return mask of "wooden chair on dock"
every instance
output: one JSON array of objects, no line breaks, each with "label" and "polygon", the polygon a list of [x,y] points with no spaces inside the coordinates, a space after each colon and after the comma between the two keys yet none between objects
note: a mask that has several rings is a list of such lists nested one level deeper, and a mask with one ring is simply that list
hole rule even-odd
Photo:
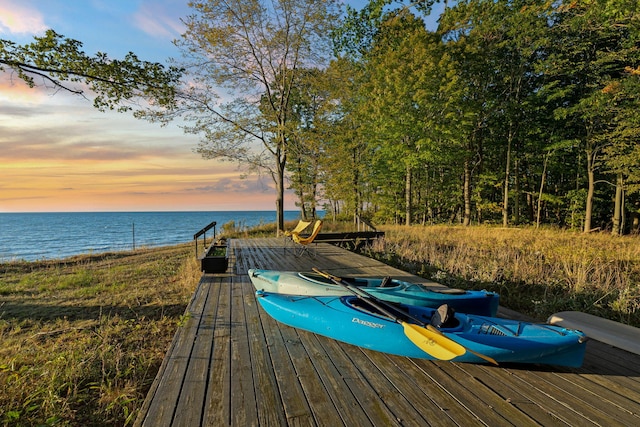
[{"label": "wooden chair on dock", "polygon": [[[313,227],[312,232],[309,236],[303,237],[298,233],[292,233],[291,236],[292,240],[298,245],[294,249],[294,255],[298,257],[303,255],[307,251],[309,247],[314,241],[321,229],[323,224],[322,220],[316,220]],[[316,247],[313,256],[315,256],[317,252],[317,248]]]}]

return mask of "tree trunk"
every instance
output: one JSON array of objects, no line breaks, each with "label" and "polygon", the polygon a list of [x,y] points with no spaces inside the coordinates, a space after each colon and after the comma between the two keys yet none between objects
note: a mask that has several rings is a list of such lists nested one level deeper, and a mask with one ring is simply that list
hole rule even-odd
[{"label": "tree trunk", "polygon": [[503,206],[502,210],[503,216],[503,227],[508,227],[508,217],[509,195],[509,191],[510,169],[511,147],[511,134],[508,138],[508,143],[506,157],[505,177],[504,184]]},{"label": "tree trunk", "polygon": [[285,161],[279,161],[277,165],[276,177],[274,178],[276,189],[276,214],[277,236],[280,236],[284,229],[284,185]]},{"label": "tree trunk", "polygon": [[587,150],[587,166],[588,188],[585,210],[585,214],[584,227],[583,232],[587,233],[591,231],[592,225],[592,219],[593,203],[595,184],[594,159],[594,152],[591,150]]},{"label": "tree trunk", "polygon": [[539,228],[541,219],[542,198],[546,177],[546,173],[548,161],[551,154],[549,151],[544,157],[543,164],[543,170],[541,178],[540,186],[537,204],[536,221],[536,228]]},{"label": "tree trunk", "polygon": [[463,218],[463,226],[470,226],[471,208],[471,183],[470,185],[471,177],[471,170],[470,161],[466,158],[464,165],[463,190],[464,209]]},{"label": "tree trunk", "polygon": [[618,173],[616,183],[616,191],[615,198],[613,219],[612,234],[615,235],[622,235],[622,222],[623,200],[623,187],[624,183],[622,175]]},{"label": "tree trunk", "polygon": [[407,164],[406,169],[405,194],[405,223],[407,226],[411,225],[412,217],[412,211],[411,207],[412,203],[412,173],[411,166]]},{"label": "tree trunk", "polygon": [[521,196],[520,178],[519,180],[520,174],[519,167],[520,165],[516,154],[514,162],[514,191],[515,195],[513,204],[514,220],[515,225],[520,225],[520,194]]}]

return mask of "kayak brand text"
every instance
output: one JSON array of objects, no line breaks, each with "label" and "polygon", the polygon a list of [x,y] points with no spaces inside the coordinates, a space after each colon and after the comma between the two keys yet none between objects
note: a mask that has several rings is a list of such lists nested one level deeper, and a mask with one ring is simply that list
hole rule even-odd
[{"label": "kayak brand text", "polygon": [[373,328],[384,328],[384,325],[368,321],[363,320],[353,316],[352,321],[353,323],[357,323],[366,326]]}]

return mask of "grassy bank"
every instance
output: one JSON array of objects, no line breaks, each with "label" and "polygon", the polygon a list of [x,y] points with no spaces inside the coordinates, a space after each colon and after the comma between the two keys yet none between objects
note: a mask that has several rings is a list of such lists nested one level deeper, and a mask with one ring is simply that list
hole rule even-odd
[{"label": "grassy bank", "polygon": [[126,425],[132,422],[161,363],[200,276],[192,244],[92,256],[80,256],[58,261],[18,262],[0,264],[0,408],[0,415],[3,425],[75,425],[80,426],[103,425]]},{"label": "grassy bank", "polygon": [[[130,425],[134,420],[174,335],[201,274],[192,244],[119,253],[75,257],[56,261],[0,263],[0,419],[3,425],[14,426],[38,425],[109,426]],[[425,227],[380,226],[387,234],[367,254],[393,265],[453,287],[489,289],[500,292],[502,304],[544,321],[550,313],[565,310],[581,310],[640,327],[640,247],[637,237],[614,238],[604,234],[585,234],[551,230],[435,226]],[[274,225],[265,225],[254,230],[238,230],[230,223],[224,230],[226,236],[251,237],[274,236]],[[352,229],[351,225],[326,223],[324,231]]]},{"label": "grassy bank", "polygon": [[613,237],[609,234],[586,234],[560,230],[508,229],[486,227],[418,226],[413,227],[388,226],[380,228],[386,232],[386,237],[375,245],[369,255],[412,272],[453,287],[488,289],[500,292],[501,304],[544,321],[552,313],[567,310],[582,311],[640,327],[640,242],[637,236]]}]

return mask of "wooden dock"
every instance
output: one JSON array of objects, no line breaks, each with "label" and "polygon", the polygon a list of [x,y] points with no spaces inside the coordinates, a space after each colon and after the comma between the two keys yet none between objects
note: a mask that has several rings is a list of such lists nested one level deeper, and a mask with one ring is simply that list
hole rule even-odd
[{"label": "wooden dock", "polygon": [[[186,320],[178,331],[135,423],[139,426],[449,426],[640,426],[640,356],[592,340],[588,342],[584,365],[578,369],[530,365],[493,366],[422,360],[388,355],[345,344],[277,323],[260,308],[247,273],[248,268],[307,270],[316,267],[339,275],[392,276],[419,283],[425,280],[326,243],[318,243],[316,258],[305,255],[299,258],[284,252],[282,239],[232,239],[230,267],[226,274],[204,275],[187,309]],[[519,314],[501,309],[500,315],[515,317]]]}]

